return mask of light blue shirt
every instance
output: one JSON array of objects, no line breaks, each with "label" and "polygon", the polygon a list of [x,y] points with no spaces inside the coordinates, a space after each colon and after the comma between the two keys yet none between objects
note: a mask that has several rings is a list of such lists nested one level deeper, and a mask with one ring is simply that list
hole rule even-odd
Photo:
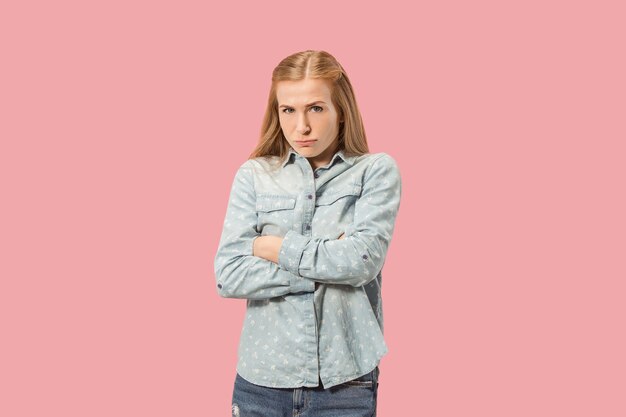
[{"label": "light blue shirt", "polygon": [[[336,153],[329,164],[314,170],[306,159],[291,149],[287,159],[282,161],[277,157],[257,158],[246,161],[237,171],[232,187],[221,237],[215,259],[215,270],[218,292],[223,297],[247,299],[247,309],[239,345],[237,371],[243,378],[257,385],[280,388],[315,387],[321,381],[325,389],[356,378],[373,370],[388,350],[383,337],[383,318],[381,294],[382,270],[399,206],[401,194],[401,180],[396,161],[385,153],[346,156],[342,150]],[[277,264],[253,255],[253,241],[260,234],[284,237]]]}]

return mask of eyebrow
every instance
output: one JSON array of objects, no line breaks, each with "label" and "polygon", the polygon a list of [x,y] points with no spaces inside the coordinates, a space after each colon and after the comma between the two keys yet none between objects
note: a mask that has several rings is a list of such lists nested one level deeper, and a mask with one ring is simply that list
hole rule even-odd
[{"label": "eyebrow", "polygon": [[[319,100],[305,105],[305,107],[309,107],[319,103],[326,104],[324,101]],[[279,108],[286,107],[290,108],[293,107],[285,104],[283,104],[279,106]]]}]

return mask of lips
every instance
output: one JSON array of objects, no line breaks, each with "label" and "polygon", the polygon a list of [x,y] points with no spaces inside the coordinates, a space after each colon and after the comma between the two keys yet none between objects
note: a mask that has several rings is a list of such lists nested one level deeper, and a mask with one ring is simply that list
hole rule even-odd
[{"label": "lips", "polygon": [[316,141],[317,140],[296,140],[295,142],[300,146],[309,146],[313,145]]}]

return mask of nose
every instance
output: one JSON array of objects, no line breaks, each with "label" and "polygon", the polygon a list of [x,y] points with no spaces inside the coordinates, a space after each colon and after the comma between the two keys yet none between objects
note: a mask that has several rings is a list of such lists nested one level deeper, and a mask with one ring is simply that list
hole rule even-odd
[{"label": "nose", "polygon": [[298,134],[303,135],[308,134],[310,131],[310,127],[308,123],[308,120],[305,113],[301,113],[298,117],[296,130]]}]

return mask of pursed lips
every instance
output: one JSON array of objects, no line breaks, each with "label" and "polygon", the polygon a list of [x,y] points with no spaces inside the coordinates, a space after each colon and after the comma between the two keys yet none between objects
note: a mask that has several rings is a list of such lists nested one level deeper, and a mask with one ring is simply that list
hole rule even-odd
[{"label": "pursed lips", "polygon": [[309,145],[317,141],[314,139],[308,139],[306,140],[296,140],[295,142],[300,145]]}]

